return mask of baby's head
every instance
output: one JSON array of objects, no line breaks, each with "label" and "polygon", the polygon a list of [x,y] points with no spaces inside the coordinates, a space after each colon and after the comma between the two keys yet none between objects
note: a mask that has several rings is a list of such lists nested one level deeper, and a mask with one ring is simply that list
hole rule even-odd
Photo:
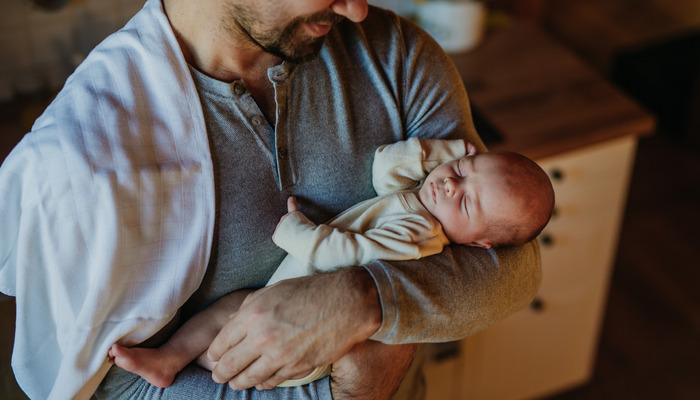
[{"label": "baby's head", "polygon": [[502,245],[515,245],[525,243],[535,238],[541,231],[550,219],[554,203],[554,195],[550,180],[546,174],[536,163],[521,155],[509,152],[476,153],[472,148],[467,156],[441,165],[432,171],[426,178],[419,192],[420,201],[440,222],[450,242],[487,248]]}]

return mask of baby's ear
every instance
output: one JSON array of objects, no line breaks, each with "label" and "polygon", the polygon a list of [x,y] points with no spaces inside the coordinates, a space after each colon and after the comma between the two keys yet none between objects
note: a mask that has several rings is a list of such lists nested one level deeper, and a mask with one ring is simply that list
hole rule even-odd
[{"label": "baby's ear", "polygon": [[469,142],[467,142],[466,145],[466,155],[468,156],[472,156],[477,154],[478,152],[476,148],[473,143]]}]

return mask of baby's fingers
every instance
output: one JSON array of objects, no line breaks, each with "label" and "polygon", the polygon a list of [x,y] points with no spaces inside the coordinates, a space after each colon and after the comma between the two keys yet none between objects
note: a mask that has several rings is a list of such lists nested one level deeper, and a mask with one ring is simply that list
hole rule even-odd
[{"label": "baby's fingers", "polygon": [[478,152],[474,144],[466,140],[465,141],[466,151],[466,155],[468,156],[472,156],[477,154]]},{"label": "baby's fingers", "polygon": [[289,213],[296,211],[298,211],[299,207],[296,197],[292,196],[290,196],[287,201],[287,208]]}]

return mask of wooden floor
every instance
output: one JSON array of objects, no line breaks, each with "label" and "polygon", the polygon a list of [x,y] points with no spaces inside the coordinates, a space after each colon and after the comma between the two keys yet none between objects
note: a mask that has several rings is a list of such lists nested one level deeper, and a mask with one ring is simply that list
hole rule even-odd
[{"label": "wooden floor", "polygon": [[673,141],[663,134],[641,140],[631,186],[599,349],[592,382],[584,386],[549,398],[555,400],[594,399],[700,399],[700,149]]}]

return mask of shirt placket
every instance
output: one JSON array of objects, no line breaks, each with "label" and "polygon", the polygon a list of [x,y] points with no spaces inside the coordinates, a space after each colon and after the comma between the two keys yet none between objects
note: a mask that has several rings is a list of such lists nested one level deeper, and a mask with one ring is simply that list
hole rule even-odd
[{"label": "shirt placket", "polygon": [[260,108],[255,101],[251,93],[247,90],[242,80],[236,80],[231,85],[231,90],[235,96],[236,100],[234,104],[241,116],[244,124],[255,136],[256,140],[262,149],[266,152],[271,163],[276,170],[276,164],[274,157],[273,128],[267,121]]},{"label": "shirt placket", "polygon": [[273,142],[277,171],[277,184],[280,191],[287,191],[293,184],[293,182],[290,165],[290,157],[288,145],[287,119],[288,115],[287,101],[290,71],[282,65],[268,69],[268,77],[274,88],[275,108],[275,115],[276,119],[275,124]]}]

